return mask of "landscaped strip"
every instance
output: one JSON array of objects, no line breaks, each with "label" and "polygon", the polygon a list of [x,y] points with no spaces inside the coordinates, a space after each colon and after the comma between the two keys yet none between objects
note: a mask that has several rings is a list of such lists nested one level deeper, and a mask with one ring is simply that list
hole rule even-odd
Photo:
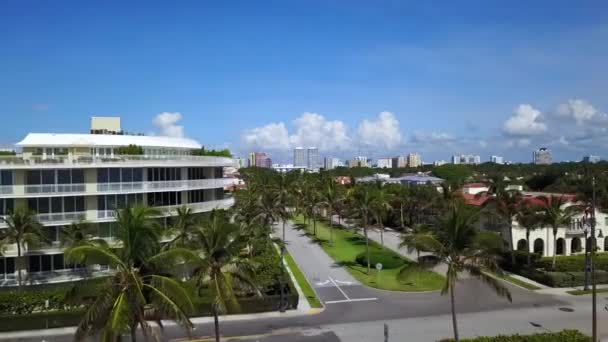
[{"label": "landscaped strip", "polygon": [[291,255],[287,252],[285,252],[284,257],[286,262],[307,300],[309,304],[312,308],[322,308],[323,306],[317,296],[316,293],[304,275],[299,268],[297,264]]},{"label": "landscaped strip", "polygon": [[[334,227],[333,232],[333,243],[330,243],[330,229],[325,222],[316,222],[316,236],[313,236],[313,224],[304,225],[303,217],[297,217],[294,222],[307,231],[310,237],[315,240],[336,263],[342,266],[361,283],[374,288],[399,291],[432,291],[439,290],[443,287],[445,280],[443,276],[421,267],[416,263],[381,245],[370,239],[369,244],[372,263],[372,269],[368,275],[366,266],[356,260],[358,256],[365,252],[365,238],[349,229]],[[380,260],[381,264],[388,266],[379,271],[374,268],[376,263],[374,259]],[[388,262],[399,261],[399,267],[389,268]]]},{"label": "landscaped strip", "polygon": [[511,283],[529,290],[537,290],[541,289],[541,288],[535,285],[521,280],[512,276],[506,274],[500,275],[493,273],[490,274],[494,276],[496,276],[495,277]]},{"label": "landscaped strip", "polygon": [[[591,338],[576,330],[564,330],[560,332],[539,333],[530,335],[502,335],[491,337],[479,337],[471,339],[461,339],[461,342],[533,342],[591,342]],[[453,339],[445,339],[440,342],[453,342]]]},{"label": "landscaped strip", "polygon": [[[592,292],[592,290],[570,290],[572,291],[567,291],[568,294],[575,295],[584,295],[591,294]],[[596,289],[596,293],[608,293],[608,288],[602,288],[600,289]]]}]

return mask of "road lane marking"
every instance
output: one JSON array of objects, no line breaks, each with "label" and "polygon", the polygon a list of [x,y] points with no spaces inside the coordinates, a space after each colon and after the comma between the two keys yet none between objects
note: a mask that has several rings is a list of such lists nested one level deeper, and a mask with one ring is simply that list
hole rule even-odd
[{"label": "road lane marking", "polygon": [[317,282],[316,285],[319,286],[323,286],[327,285],[330,281],[328,280],[324,282]]},{"label": "road lane marking", "polygon": [[333,279],[334,278],[329,277],[329,279],[334,285],[342,294],[348,301],[350,298],[348,296],[340,287]]},{"label": "road lane marking", "polygon": [[343,285],[348,285],[346,286],[352,285],[352,282],[348,281],[341,281],[336,279],[335,282]]},{"label": "road lane marking", "polygon": [[378,299],[376,298],[355,298],[353,299],[343,300],[327,301],[323,303],[328,304],[345,303],[352,302],[371,301],[374,301]]}]

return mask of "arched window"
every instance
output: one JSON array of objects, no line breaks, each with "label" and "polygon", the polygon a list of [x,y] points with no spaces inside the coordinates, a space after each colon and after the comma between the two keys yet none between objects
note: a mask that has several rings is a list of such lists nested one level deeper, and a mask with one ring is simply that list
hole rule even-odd
[{"label": "arched window", "polygon": [[543,255],[544,253],[544,242],[541,238],[537,238],[534,242],[534,249],[533,247],[534,253],[535,253]]},{"label": "arched window", "polygon": [[520,239],[517,243],[517,250],[520,251],[528,251],[527,245],[527,241],[524,239]]},{"label": "arched window", "polygon": [[608,237],[606,238],[604,238],[604,251],[608,251]]},{"label": "arched window", "polygon": [[571,253],[577,253],[582,251],[582,246],[581,239],[577,237],[573,237],[571,241]]},{"label": "arched window", "polygon": [[562,238],[558,238],[556,242],[556,254],[559,255],[564,255],[565,251],[565,240]]}]

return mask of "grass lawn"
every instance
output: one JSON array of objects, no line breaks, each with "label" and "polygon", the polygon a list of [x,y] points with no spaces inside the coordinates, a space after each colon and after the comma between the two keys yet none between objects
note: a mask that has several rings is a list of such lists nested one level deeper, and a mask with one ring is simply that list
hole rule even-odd
[{"label": "grass lawn", "polygon": [[292,256],[288,253],[285,253],[284,257],[290,269],[312,308],[322,308],[323,306],[319,300],[314,290],[304,275],[300,270]]},{"label": "grass lawn", "polygon": [[311,222],[306,228],[302,217],[297,217],[294,221],[301,229],[305,229],[309,236],[319,243],[326,253],[332,257],[336,263],[344,267],[359,281],[368,286],[380,289],[402,291],[431,291],[441,289],[445,280],[443,276],[422,268],[413,262],[371,240],[369,241],[370,253],[384,254],[389,258],[398,258],[402,260],[404,266],[377,271],[372,263],[372,269],[367,275],[367,267],[360,265],[356,260],[357,255],[365,252],[365,238],[361,235],[347,229],[333,227],[334,244],[330,244],[330,230],[327,224],[323,222],[317,222],[317,235],[313,237],[313,227]]},{"label": "grass lawn", "polygon": [[[593,292],[590,290],[586,290],[588,291],[582,290],[573,290],[571,291],[567,291],[568,294],[575,295],[583,295],[590,294]],[[601,289],[596,289],[596,293],[608,293],[608,288],[603,288]]]},{"label": "grass lawn", "polygon": [[518,279],[509,275],[504,274],[503,276],[496,274],[488,272],[489,273],[495,277],[506,281],[519,286],[525,288],[529,290],[537,290],[542,289],[539,287],[534,285]]}]

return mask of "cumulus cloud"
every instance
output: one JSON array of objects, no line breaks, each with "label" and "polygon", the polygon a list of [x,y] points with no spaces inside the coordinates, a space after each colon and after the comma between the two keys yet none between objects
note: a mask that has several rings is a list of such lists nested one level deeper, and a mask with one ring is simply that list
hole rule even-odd
[{"label": "cumulus cloud", "polygon": [[395,147],[401,143],[402,137],[399,122],[393,113],[384,111],[378,114],[377,118],[374,120],[365,120],[360,123],[357,131],[357,135],[360,142],[366,145],[390,148]]},{"label": "cumulus cloud", "polygon": [[296,132],[288,138],[292,146],[315,146],[322,150],[343,150],[349,148],[351,141],[347,133],[347,128],[344,122],[338,120],[330,121],[320,114],[305,112],[293,122],[296,128]]},{"label": "cumulus cloud", "polygon": [[541,134],[547,131],[547,125],[542,120],[542,115],[540,111],[528,104],[521,104],[515,109],[513,116],[508,119],[503,125],[503,129],[507,134],[519,136],[529,136]]},{"label": "cumulus cloud", "polygon": [[557,106],[556,115],[559,117],[573,119],[579,126],[587,123],[608,123],[608,114],[599,111],[586,101],[581,99],[570,99],[566,102]]},{"label": "cumulus cloud", "polygon": [[415,131],[412,136],[412,142],[421,144],[428,143],[443,143],[453,141],[456,139],[452,135],[444,132],[433,132],[427,133],[419,131]]},{"label": "cumulus cloud", "polygon": [[160,134],[164,136],[175,137],[184,137],[184,126],[178,124],[182,118],[182,114],[178,112],[164,112],[157,114],[153,121],[154,125],[160,129]]},{"label": "cumulus cloud", "polygon": [[289,136],[288,131],[284,123],[280,122],[278,123],[271,123],[264,126],[251,129],[244,132],[242,138],[244,143],[258,147],[277,150],[287,149],[290,147],[289,142]]}]

